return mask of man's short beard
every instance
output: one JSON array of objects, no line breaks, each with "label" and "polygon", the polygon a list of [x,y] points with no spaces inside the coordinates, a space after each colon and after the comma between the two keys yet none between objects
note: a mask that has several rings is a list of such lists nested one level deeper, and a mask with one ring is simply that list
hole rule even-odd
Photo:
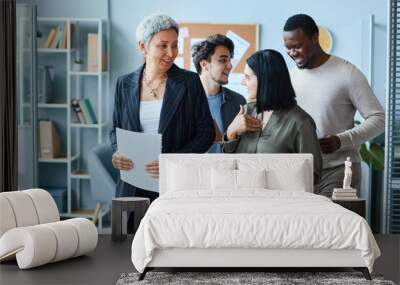
[{"label": "man's short beard", "polygon": [[300,69],[308,69],[309,65],[309,61],[306,62],[302,65],[300,66],[296,64],[296,66]]},{"label": "man's short beard", "polygon": [[223,85],[225,85],[229,83],[228,79],[227,81],[223,81],[219,80],[218,82],[217,80],[218,84]]},{"label": "man's short beard", "polygon": [[210,76],[211,74],[211,79],[218,83],[220,85],[224,85],[228,84],[229,81],[227,79],[226,81],[218,80],[215,78],[214,77],[211,73]]}]

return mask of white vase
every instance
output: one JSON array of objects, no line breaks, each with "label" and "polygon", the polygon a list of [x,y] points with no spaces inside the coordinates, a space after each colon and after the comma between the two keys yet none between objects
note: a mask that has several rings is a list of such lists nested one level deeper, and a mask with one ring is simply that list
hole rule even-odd
[{"label": "white vase", "polygon": [[73,70],[76,71],[82,71],[83,69],[83,65],[82,63],[78,63],[74,62],[73,65]]}]

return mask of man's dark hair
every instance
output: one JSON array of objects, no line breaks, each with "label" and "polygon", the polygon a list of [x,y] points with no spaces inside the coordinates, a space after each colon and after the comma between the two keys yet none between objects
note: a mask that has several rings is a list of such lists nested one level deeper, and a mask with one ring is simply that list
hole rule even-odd
[{"label": "man's dark hair", "polygon": [[211,58],[214,53],[217,46],[224,46],[229,50],[231,58],[233,57],[234,53],[234,45],[233,41],[226,36],[220,34],[216,34],[210,36],[205,40],[196,44],[192,48],[192,56],[194,64],[198,74],[201,74],[201,69],[200,62],[203,60],[211,61]]},{"label": "man's dark hair", "polygon": [[303,30],[303,31],[307,36],[308,38],[312,38],[317,32],[318,34],[318,28],[314,20],[309,16],[305,14],[296,14],[296,15],[289,17],[284,26],[284,31],[291,31],[295,30],[299,28]]},{"label": "man's dark hair", "polygon": [[295,92],[291,83],[290,77],[284,58],[279,52],[269,49],[265,49],[257,52],[247,59],[247,64],[253,71],[257,77],[257,100],[256,104],[258,113],[265,111],[288,109],[296,106]]}]

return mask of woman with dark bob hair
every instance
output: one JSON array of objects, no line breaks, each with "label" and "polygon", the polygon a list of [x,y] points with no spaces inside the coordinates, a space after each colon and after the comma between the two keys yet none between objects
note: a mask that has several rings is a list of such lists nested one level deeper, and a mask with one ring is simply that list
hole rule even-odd
[{"label": "woman with dark bob hair", "polygon": [[291,83],[289,73],[283,57],[279,52],[267,49],[255,53],[247,59],[244,74],[243,84],[247,86],[249,95],[248,104],[241,108],[238,114],[229,126],[225,135],[223,146],[223,152],[230,153],[311,153],[314,157],[314,184],[318,183],[322,169],[322,159],[314,121],[305,111],[298,106],[295,97],[295,93]]}]

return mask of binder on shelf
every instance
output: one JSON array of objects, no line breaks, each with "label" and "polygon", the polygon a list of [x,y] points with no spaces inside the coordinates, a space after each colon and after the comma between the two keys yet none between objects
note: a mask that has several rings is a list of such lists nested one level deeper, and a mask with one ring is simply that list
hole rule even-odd
[{"label": "binder on shelf", "polygon": [[61,156],[61,149],[60,138],[53,122],[49,121],[41,120],[39,123],[39,145],[40,151],[39,149],[40,158],[45,159],[49,159],[56,158]]},{"label": "binder on shelf", "polygon": [[[99,70],[99,53],[98,55],[99,49],[99,38],[97,33],[88,33],[88,42],[87,49],[88,47],[87,58],[87,63],[88,71],[91,72],[98,72]],[[102,38],[102,53],[101,57],[102,63],[102,71],[106,71],[107,69],[107,54],[105,41],[105,37],[103,35]]]}]

